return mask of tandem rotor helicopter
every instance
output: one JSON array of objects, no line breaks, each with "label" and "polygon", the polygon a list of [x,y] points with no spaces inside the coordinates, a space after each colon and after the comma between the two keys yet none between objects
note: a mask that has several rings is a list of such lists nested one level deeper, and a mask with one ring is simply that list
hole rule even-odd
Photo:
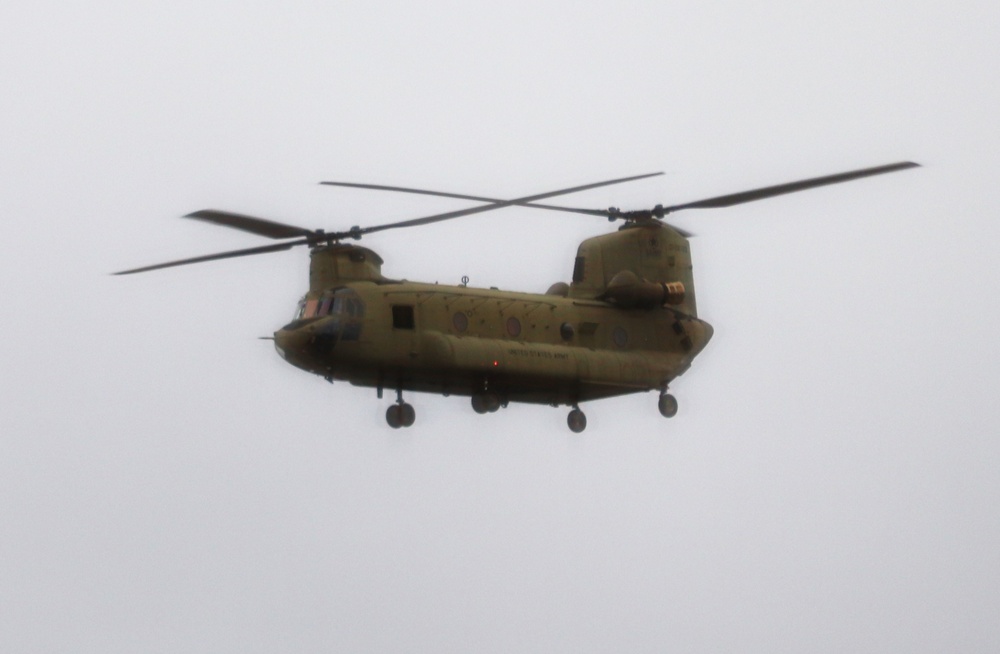
[{"label": "tandem rotor helicopter", "polygon": [[[334,232],[309,229],[227,211],[201,210],[184,216],[280,241],[274,244],[201,256],[117,272],[124,275],[207,261],[275,252],[306,244],[311,250],[309,290],[298,304],[294,319],[273,334],[276,351],[290,364],[331,381],[344,379],[355,385],[394,391],[397,398],[385,414],[392,428],[409,427],[415,422],[415,409],[402,399],[405,391],[470,397],[473,410],[481,414],[493,412],[513,401],[571,407],[567,421],[572,432],[583,432],[587,421],[579,403],[638,392],[659,391],[658,411],[667,418],[677,415],[678,403],[667,387],[687,369],[713,336],[712,326],[697,317],[689,234],[662,221],[666,215],[685,209],[720,208],[919,166],[912,162],[900,162],[646,210],[582,209],[538,203],[548,198],[659,175],[655,173],[594,183],[510,200],[372,184],[320,182],[327,185],[448,197],[479,202],[475,207],[425,217]],[[614,232],[590,238],[579,245],[570,283],[557,282],[542,294],[474,288],[426,283],[389,279],[381,275],[382,258],[371,249],[345,242],[380,231],[423,225],[513,206],[593,215],[624,223]]]}]

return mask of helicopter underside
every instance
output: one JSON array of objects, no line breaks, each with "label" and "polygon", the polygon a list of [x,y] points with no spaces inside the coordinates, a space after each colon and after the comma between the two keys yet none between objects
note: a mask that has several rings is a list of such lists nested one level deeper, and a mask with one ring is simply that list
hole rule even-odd
[{"label": "helicopter underside", "polygon": [[[344,381],[356,386],[376,389],[380,399],[385,392],[396,394],[396,402],[387,413],[387,420],[392,427],[408,426],[413,423],[415,412],[403,399],[403,394],[414,392],[471,398],[472,408],[479,413],[493,412],[512,403],[521,403],[572,407],[569,422],[574,431],[581,431],[586,421],[578,403],[655,390],[661,391],[660,411],[666,418],[676,414],[676,400],[666,393],[668,383],[688,369],[692,357],[666,356],[652,352],[614,353],[571,347],[520,346],[506,351],[508,357],[488,357],[471,366],[456,365],[455,358],[442,360],[422,355],[404,365],[388,365],[371,360],[355,360],[334,356],[328,343],[306,336],[313,330],[301,330],[282,330],[276,333],[277,351],[288,363],[333,382]],[[464,339],[481,341],[478,347],[488,347],[491,339]],[[562,361],[562,368],[554,373],[553,360]],[[450,339],[436,334],[429,334],[429,340]],[[534,366],[529,362],[544,359],[547,364]],[[520,353],[510,358],[511,351]]]},{"label": "helicopter underside", "polygon": [[553,406],[572,405],[583,402],[654,390],[647,385],[630,385],[593,382],[568,382],[564,379],[522,374],[483,375],[479,374],[456,375],[454,371],[382,371],[345,379],[353,385],[397,392],[419,392],[450,396],[473,397],[493,393],[504,407],[511,402],[549,405]]}]

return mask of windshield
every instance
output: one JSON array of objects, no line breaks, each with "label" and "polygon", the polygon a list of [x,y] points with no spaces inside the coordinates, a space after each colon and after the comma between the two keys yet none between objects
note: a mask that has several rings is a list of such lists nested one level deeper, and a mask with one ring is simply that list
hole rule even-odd
[{"label": "windshield", "polygon": [[293,320],[304,319],[327,316],[337,316],[347,318],[363,318],[366,306],[352,289],[346,288],[339,288],[324,293],[319,297],[310,298],[306,295],[298,302]]}]

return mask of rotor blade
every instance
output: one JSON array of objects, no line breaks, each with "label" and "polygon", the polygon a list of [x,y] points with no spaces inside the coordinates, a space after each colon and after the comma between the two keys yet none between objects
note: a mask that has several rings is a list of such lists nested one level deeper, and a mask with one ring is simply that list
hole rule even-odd
[{"label": "rotor blade", "polygon": [[241,230],[274,239],[283,239],[306,236],[314,234],[312,230],[255,217],[231,212],[211,209],[205,209],[186,214],[185,217]]},{"label": "rotor blade", "polygon": [[494,203],[415,219],[357,229],[329,235],[332,238],[358,237],[362,235],[394,228],[418,226],[484,212],[545,198],[636,180],[664,174],[661,172],[654,173],[594,183],[510,200],[498,201]]},{"label": "rotor blade", "polygon": [[[327,181],[322,181],[321,185],[399,192],[461,199],[493,203],[505,202],[500,199],[462,194],[382,185]],[[563,211],[605,217],[608,211],[589,209],[575,208],[527,202],[520,202],[512,201],[514,205],[535,208]]]},{"label": "rotor blade", "polygon": [[821,186],[839,183],[876,175],[917,167],[920,165],[913,162],[899,162],[892,164],[886,165],[782,184],[733,194],[725,195],[694,202],[672,206],[664,208],[664,214],[691,208],[720,208],[800,191]]},{"label": "rotor blade", "polygon": [[272,245],[213,254],[137,268],[113,273],[115,275],[124,275],[189,264],[215,260],[231,258],[286,250],[298,245],[308,244],[310,240],[301,240]]}]

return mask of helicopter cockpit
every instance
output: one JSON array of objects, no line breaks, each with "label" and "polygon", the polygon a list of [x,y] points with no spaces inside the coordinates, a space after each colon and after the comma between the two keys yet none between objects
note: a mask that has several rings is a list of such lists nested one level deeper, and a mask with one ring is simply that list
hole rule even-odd
[{"label": "helicopter cockpit", "polygon": [[365,309],[364,304],[354,290],[347,288],[339,288],[326,292],[318,298],[310,298],[303,296],[298,303],[293,320],[299,320],[331,316],[363,318]]},{"label": "helicopter cockpit", "polygon": [[322,332],[339,340],[349,341],[358,339],[361,329],[361,323],[365,313],[365,304],[353,289],[342,287],[325,292],[321,296],[312,298],[305,296],[298,303],[295,315],[291,324],[296,326],[322,318],[333,318],[323,325]]}]

